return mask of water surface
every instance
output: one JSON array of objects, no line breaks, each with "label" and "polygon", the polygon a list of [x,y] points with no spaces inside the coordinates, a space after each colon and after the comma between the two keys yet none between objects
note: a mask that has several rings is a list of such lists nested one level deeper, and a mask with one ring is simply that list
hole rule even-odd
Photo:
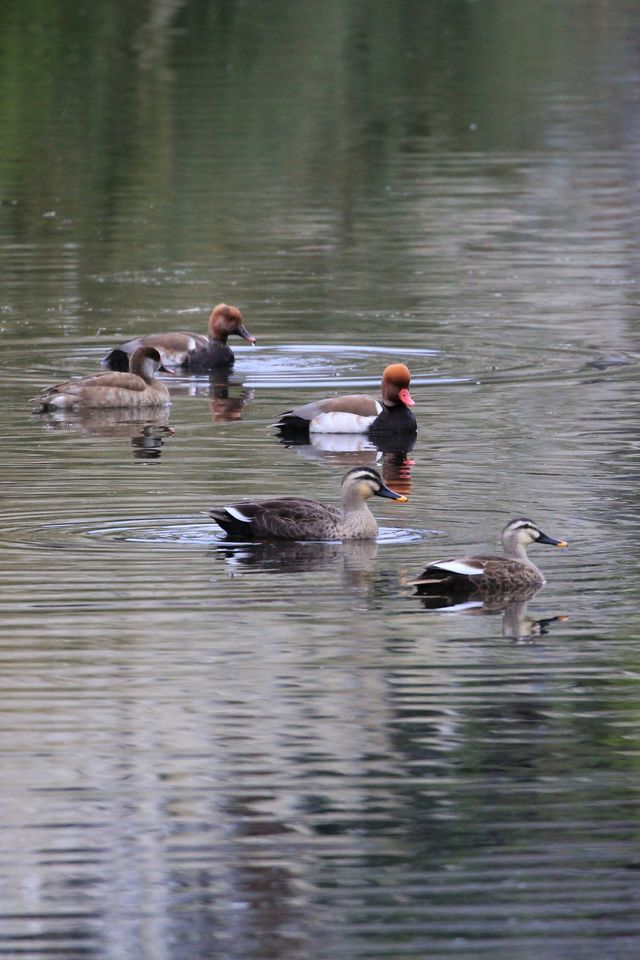
[{"label": "water surface", "polygon": [[[0,388],[4,421],[1,524],[1,953],[9,957],[220,958],[594,958],[638,955],[638,487],[637,50],[640,22],[632,3],[328,3],[197,3],[113,4],[96,16],[61,3],[9,5],[2,14]],[[171,409],[142,418],[113,414],[41,417],[30,400],[47,384],[96,369],[107,348],[131,335],[176,327],[203,331],[213,303],[237,302],[259,345],[239,344],[229,378],[173,378]],[[342,473],[358,462],[376,465],[409,503],[374,502],[381,535],[373,544],[229,544],[207,516],[209,507],[233,499],[294,493],[336,503]],[[549,583],[520,607],[428,610],[408,583],[433,558],[496,547],[501,526],[525,514],[570,549],[531,548]],[[364,440],[287,447],[270,426],[290,406],[336,392],[378,392],[382,367],[399,359],[409,365],[420,430],[413,449],[380,451]]]}]

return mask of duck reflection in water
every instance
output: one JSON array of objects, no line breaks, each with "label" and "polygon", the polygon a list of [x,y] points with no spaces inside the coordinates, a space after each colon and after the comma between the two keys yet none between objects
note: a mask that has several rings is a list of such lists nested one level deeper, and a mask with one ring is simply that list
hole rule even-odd
[{"label": "duck reflection in water", "polygon": [[303,458],[324,463],[328,465],[348,468],[363,464],[377,467],[382,475],[384,482],[407,497],[411,492],[411,469],[415,462],[408,456],[416,441],[415,434],[400,433],[376,438],[375,442],[366,436],[354,434],[318,434],[311,434],[305,439],[295,439],[279,436],[279,442]]},{"label": "duck reflection in water", "polygon": [[472,617],[492,616],[502,614],[502,635],[517,642],[530,642],[547,633],[554,622],[563,622],[569,619],[566,613],[543,618],[536,618],[526,614],[529,601],[535,597],[541,588],[531,588],[511,595],[494,596],[477,593],[472,593],[465,597],[459,595],[421,595],[421,602],[427,610]]},{"label": "duck reflection in water", "polygon": [[175,435],[175,429],[168,424],[169,411],[165,408],[154,411],[147,410],[144,416],[140,410],[122,409],[97,410],[85,413],[66,410],[52,411],[39,415],[47,427],[56,430],[71,430],[90,436],[118,439],[130,439],[134,458],[147,460],[158,459],[167,438]]},{"label": "duck reflection in water", "polygon": [[[173,378],[170,385],[172,397],[180,396],[201,397],[207,397],[213,422],[228,422],[242,419],[244,408],[254,399],[254,390],[243,388],[241,380],[230,379],[228,369],[211,372],[207,380],[193,378]],[[237,387],[242,391],[236,396],[231,395],[231,390]]]},{"label": "duck reflection in water", "polygon": [[315,542],[311,541],[261,541],[253,543],[234,544],[229,541],[223,542],[213,551],[216,556],[222,555],[235,574],[240,575],[251,572],[286,574],[298,574],[325,570],[336,564],[342,563],[342,584],[348,591],[360,594],[372,585],[376,571],[375,562],[378,551],[377,540],[347,540],[342,542],[334,541]]},{"label": "duck reflection in water", "polygon": [[221,373],[211,375],[209,385],[209,405],[213,422],[228,422],[242,419],[244,408],[254,399],[254,390],[244,388],[238,396],[230,396],[229,388],[230,386],[228,377]]}]

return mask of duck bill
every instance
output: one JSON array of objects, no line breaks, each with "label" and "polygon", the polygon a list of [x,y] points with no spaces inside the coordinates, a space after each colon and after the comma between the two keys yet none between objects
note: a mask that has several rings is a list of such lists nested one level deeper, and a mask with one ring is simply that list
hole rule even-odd
[{"label": "duck bill", "polygon": [[538,543],[550,545],[563,548],[568,546],[568,543],[566,541],[553,538],[543,533],[542,532],[536,541]]},{"label": "duck bill", "polygon": [[382,485],[376,493],[377,496],[390,499],[399,503],[407,502],[408,498],[402,494],[392,490],[385,485]]},{"label": "duck bill", "polygon": [[415,402],[411,396],[408,388],[402,388],[399,392],[398,396],[401,401],[407,406],[414,406]]},{"label": "duck bill", "polygon": [[248,342],[253,346],[256,342],[256,338],[251,334],[243,324],[241,324],[236,331],[238,335]]}]

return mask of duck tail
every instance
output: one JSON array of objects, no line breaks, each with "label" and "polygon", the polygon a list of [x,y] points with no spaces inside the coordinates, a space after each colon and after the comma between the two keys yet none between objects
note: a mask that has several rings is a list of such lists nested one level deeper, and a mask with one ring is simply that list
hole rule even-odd
[{"label": "duck tail", "polygon": [[103,358],[102,363],[103,365],[112,370],[122,372],[129,372],[129,356],[126,351],[125,351],[120,348],[114,348]]}]

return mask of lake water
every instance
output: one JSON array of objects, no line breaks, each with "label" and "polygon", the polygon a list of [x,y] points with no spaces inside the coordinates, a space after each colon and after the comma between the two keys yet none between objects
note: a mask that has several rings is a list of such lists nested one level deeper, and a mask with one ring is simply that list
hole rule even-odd
[{"label": "lake water", "polygon": [[[634,957],[640,952],[638,813],[640,782],[638,609],[640,292],[639,288],[640,12],[633,2],[301,2],[108,4],[107,9],[10,1],[0,14],[0,277],[0,392],[3,414],[0,663],[0,956],[129,960],[404,958],[580,960]],[[221,300],[239,305],[258,345],[234,344],[237,360],[228,382],[174,377],[170,410],[141,420],[117,413],[47,419],[34,413],[31,398],[58,380],[96,370],[107,348],[134,334],[185,328],[204,332],[211,307]],[[373,502],[381,536],[374,544],[229,544],[207,516],[209,507],[234,499],[294,493],[336,503],[343,472],[358,463],[376,464],[408,503]],[[503,524],[525,514],[569,549],[530,548],[549,582],[527,605],[430,611],[407,583],[432,559],[495,547]],[[338,392],[378,392],[382,368],[397,360],[410,366],[420,432],[412,451],[381,452],[360,441],[286,447],[270,425],[291,405]]]}]

